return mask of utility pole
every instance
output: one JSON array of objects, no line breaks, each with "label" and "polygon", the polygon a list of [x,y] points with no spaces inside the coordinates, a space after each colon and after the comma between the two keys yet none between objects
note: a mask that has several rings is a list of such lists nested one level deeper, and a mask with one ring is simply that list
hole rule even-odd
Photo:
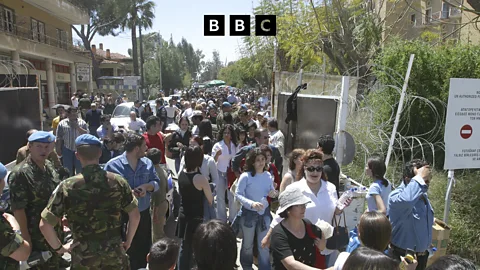
[{"label": "utility pole", "polygon": [[140,50],[140,61],[141,79],[141,88],[140,99],[143,100],[144,98],[145,81],[144,80],[144,64],[143,45],[142,26],[140,22],[139,26]]},{"label": "utility pole", "polygon": [[[163,90],[162,81],[162,71],[161,56],[162,42],[162,38],[160,32],[160,31],[158,32],[159,38],[159,42],[158,46],[157,51],[159,66],[159,86],[160,90]],[[169,92],[168,94],[170,94]]]}]

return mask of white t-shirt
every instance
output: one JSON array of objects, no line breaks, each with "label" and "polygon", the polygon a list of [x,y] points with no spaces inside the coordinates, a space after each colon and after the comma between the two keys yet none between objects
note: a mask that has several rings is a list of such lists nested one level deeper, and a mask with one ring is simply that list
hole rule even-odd
[{"label": "white t-shirt", "polygon": [[128,127],[129,129],[134,131],[138,131],[142,128],[145,128],[146,124],[142,119],[138,118],[134,121],[131,120],[131,118],[128,122]]},{"label": "white t-shirt", "polygon": [[345,252],[341,252],[338,256],[336,261],[334,265],[334,270],[342,270],[344,265],[350,254],[351,253]]},{"label": "white t-shirt", "polygon": [[193,114],[193,109],[191,108],[189,108],[185,110],[182,116],[185,117],[187,117],[189,119],[191,118]]},{"label": "white t-shirt", "polygon": [[167,113],[167,117],[169,118],[173,118],[175,117],[175,113],[177,109],[177,107],[175,106],[165,106],[166,111]]},{"label": "white t-shirt", "polygon": [[236,154],[236,148],[232,141],[230,144],[231,153],[230,154],[227,146],[223,140],[222,141],[215,143],[215,144],[212,149],[212,156],[215,157],[217,152],[221,149],[222,153],[218,158],[217,161],[217,167],[219,171],[224,173],[226,172],[231,160]]},{"label": "white t-shirt", "polygon": [[78,108],[79,102],[78,98],[74,97],[76,98],[72,98],[72,105],[74,108]]}]

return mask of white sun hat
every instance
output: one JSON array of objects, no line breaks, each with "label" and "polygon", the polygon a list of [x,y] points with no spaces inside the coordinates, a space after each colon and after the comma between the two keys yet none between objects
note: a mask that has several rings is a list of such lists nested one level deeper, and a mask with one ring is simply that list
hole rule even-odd
[{"label": "white sun hat", "polygon": [[311,200],[302,193],[301,189],[295,186],[290,185],[280,194],[279,199],[280,206],[276,213],[279,215],[279,214],[283,212],[287,209],[292,206],[299,205],[304,205],[311,202]]}]

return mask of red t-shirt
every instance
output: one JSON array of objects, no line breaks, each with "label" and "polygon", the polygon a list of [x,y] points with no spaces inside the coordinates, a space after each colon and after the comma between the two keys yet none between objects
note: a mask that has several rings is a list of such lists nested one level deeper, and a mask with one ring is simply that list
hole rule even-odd
[{"label": "red t-shirt", "polygon": [[162,157],[161,164],[166,164],[165,155],[165,150],[164,137],[162,133],[160,132],[154,135],[149,135],[148,133],[144,133],[143,136],[145,139],[148,149],[155,148],[159,149],[162,153]]}]

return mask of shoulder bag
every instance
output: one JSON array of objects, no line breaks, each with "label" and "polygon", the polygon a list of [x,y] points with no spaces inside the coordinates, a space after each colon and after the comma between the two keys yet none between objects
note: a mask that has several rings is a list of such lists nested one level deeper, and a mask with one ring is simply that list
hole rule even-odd
[{"label": "shoulder bag", "polygon": [[340,216],[340,220],[337,224],[337,221],[335,215],[334,216],[332,220],[332,225],[334,225],[334,229],[332,237],[329,238],[326,245],[327,249],[334,250],[339,250],[343,248],[348,245],[349,241],[349,237],[348,230],[346,224],[345,212],[344,214],[343,212],[344,227],[340,226],[339,223],[341,222],[342,216]]}]

